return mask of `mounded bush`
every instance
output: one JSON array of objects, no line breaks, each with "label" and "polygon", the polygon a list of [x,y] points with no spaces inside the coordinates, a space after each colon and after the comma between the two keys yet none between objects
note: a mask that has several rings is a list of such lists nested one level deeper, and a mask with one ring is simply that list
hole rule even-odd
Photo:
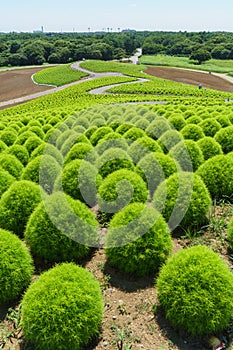
[{"label": "mounded bush", "polygon": [[131,158],[126,151],[125,151],[120,148],[115,148],[110,148],[107,150],[97,159],[96,164],[97,167],[100,175],[104,178],[110,174],[116,171],[121,169],[125,169],[134,170],[134,163],[133,163]]},{"label": "mounded bush", "polygon": [[7,145],[1,140],[0,141],[0,153],[7,149]]},{"label": "mounded bush", "polygon": [[7,154],[2,154],[4,153],[0,154],[0,163],[1,167],[7,171],[14,177],[17,179],[19,179],[23,170],[23,166],[21,162],[13,155]]},{"label": "mounded bush", "polygon": [[61,165],[63,164],[63,157],[60,151],[53,145],[49,143],[43,143],[35,149],[32,153],[30,157],[30,161],[31,161],[37,157],[42,155],[44,154],[48,155],[52,157]]},{"label": "mounded bush", "polygon": [[24,180],[29,180],[36,183],[40,183],[40,184],[46,192],[51,193],[56,179],[60,174],[61,170],[60,166],[57,162],[52,156],[45,154],[46,155],[36,157],[36,158],[30,161],[24,170],[21,178]]},{"label": "mounded bush", "polygon": [[192,116],[187,119],[186,118],[186,123],[189,124],[198,124],[202,121],[202,117],[201,117],[197,115],[194,115]]},{"label": "mounded bush", "polygon": [[94,125],[90,126],[87,130],[84,135],[90,140],[91,137],[93,133],[97,130],[98,130],[98,127],[96,126],[92,126]]},{"label": "mounded bush", "polygon": [[231,123],[228,117],[220,114],[221,115],[218,115],[214,118],[221,124],[222,128],[224,128],[232,125],[231,124]]},{"label": "mounded bush", "polygon": [[[89,206],[93,206],[96,204],[96,200],[97,190],[100,184],[102,179],[97,170],[95,166],[88,162],[84,160],[77,159],[70,162],[63,168],[61,180],[62,182],[62,187],[63,191],[72,197],[72,198],[77,199],[88,204]],[[61,190],[59,180],[55,186],[55,190]]]},{"label": "mounded bush", "polygon": [[14,155],[22,164],[24,166],[26,166],[28,162],[29,158],[29,154],[25,146],[14,144],[7,149],[7,153]]},{"label": "mounded bush", "polygon": [[212,197],[216,199],[224,199],[225,196],[232,200],[233,186],[233,176],[232,178],[233,170],[233,157],[226,155],[219,155],[211,158],[204,162],[197,171],[197,174],[200,176],[207,187]]},{"label": "mounded bush", "polygon": [[146,131],[154,140],[159,139],[162,135],[162,134],[171,129],[171,126],[169,122],[163,117],[156,117],[151,123],[149,127],[146,130]]},{"label": "mounded bush", "polygon": [[16,179],[5,170],[0,167],[0,199],[2,195],[7,189],[8,189],[15,180]]},{"label": "mounded bush", "polygon": [[115,131],[120,134],[123,135],[135,125],[128,123],[122,123]]},{"label": "mounded bush", "polygon": [[76,159],[83,159],[93,150],[93,146],[90,144],[82,142],[81,142],[74,145],[73,146],[69,151],[66,156],[64,162],[66,164]]},{"label": "mounded bush", "polygon": [[11,128],[7,129],[6,127],[6,129],[0,132],[0,138],[7,146],[11,146],[15,141],[17,138],[17,132],[13,129]]},{"label": "mounded bush", "polygon": [[217,155],[223,154],[222,149],[220,145],[214,138],[206,136],[206,137],[203,138],[197,141],[197,144],[200,148],[202,152],[204,159],[205,160],[206,160],[213,157]]},{"label": "mounded bush", "polygon": [[2,304],[13,300],[19,297],[20,295],[29,284],[34,270],[31,256],[28,250],[17,236],[10,232],[2,229],[0,229],[0,286],[1,284],[0,293],[0,304]]},{"label": "mounded bush", "polygon": [[37,135],[32,132],[28,130],[22,133],[20,133],[15,142],[15,144],[24,145],[25,142],[31,137],[37,137],[35,136]]},{"label": "mounded bush", "polygon": [[98,335],[103,315],[103,302],[99,283],[94,278],[92,274],[87,270],[72,263],[64,263],[55,267],[40,275],[39,279],[31,285],[25,294],[22,301],[22,327],[25,338],[34,344],[36,350],[63,350],[67,349],[80,350],[89,343],[92,338]]},{"label": "mounded bush", "polygon": [[137,165],[136,171],[143,179],[143,180],[147,182],[148,188],[150,192],[151,198],[154,192],[157,187],[163,180],[171,175],[177,171],[176,164],[174,160],[168,155],[162,153],[156,152],[155,153],[151,153],[147,155],[143,158],[140,161]]},{"label": "mounded bush", "polygon": [[177,144],[170,150],[169,155],[173,158],[183,171],[196,171],[199,167],[204,162],[204,158],[202,152],[200,148],[196,142],[192,140],[185,140],[183,141],[182,141]]},{"label": "mounded bush", "polygon": [[30,126],[29,130],[33,132],[34,132],[42,141],[45,135],[41,127],[41,125],[30,125]]},{"label": "mounded bush", "polygon": [[172,115],[168,118],[168,122],[173,125],[176,130],[180,131],[186,124],[186,122],[183,116],[179,115]]},{"label": "mounded bush", "polygon": [[148,198],[148,192],[146,184],[140,176],[134,172],[126,169],[122,169],[116,171],[105,178],[101,184],[98,191],[97,200],[99,205],[102,212],[110,213],[114,213],[118,211],[130,203],[137,202],[146,202]]},{"label": "mounded bush", "polygon": [[95,219],[94,215],[86,206],[78,200],[75,200],[61,192],[56,192],[51,195],[43,202],[39,204],[30,217],[26,227],[25,236],[26,243],[29,244],[32,255],[50,261],[57,262],[79,260],[88,255],[90,251],[89,245],[93,245],[97,244],[97,227],[98,223]]},{"label": "mounded bush", "polygon": [[164,152],[164,153],[168,153],[170,150],[170,149],[183,140],[181,133],[176,130],[171,129],[171,130],[166,131],[158,140],[158,144],[160,145]]},{"label": "mounded bush", "polygon": [[179,172],[172,175],[160,184],[154,194],[153,201],[153,207],[162,213],[171,228],[174,228],[178,225],[185,227],[190,227],[200,225],[206,222],[208,213],[212,202],[210,195],[204,183],[200,177],[195,174],[186,172]]},{"label": "mounded bush", "polygon": [[28,181],[17,181],[12,183],[12,184],[8,189],[2,196],[0,202],[0,227],[4,229],[9,230],[22,237],[29,217],[35,208],[41,200],[41,193],[40,187],[32,182]]},{"label": "mounded bush", "polygon": [[232,151],[233,151],[233,126],[230,126],[223,128],[216,133],[214,138],[221,146],[224,153],[226,154]]},{"label": "mounded bush", "polygon": [[47,142],[48,142],[53,145],[56,146],[57,139],[59,138],[61,134],[62,134],[60,130],[52,127],[52,128],[49,129],[51,130],[48,130],[44,138],[44,141]]},{"label": "mounded bush", "polygon": [[221,128],[221,124],[215,119],[211,118],[207,118],[199,123],[199,125],[202,129],[206,137],[207,136],[214,137],[214,136]]},{"label": "mounded bush", "polygon": [[114,130],[108,126],[101,126],[103,127],[99,127],[92,135],[91,134],[90,141],[93,146],[96,146],[99,141],[106,135],[109,133],[110,133]]},{"label": "mounded bush", "polygon": [[24,145],[28,151],[29,155],[30,154],[39,146],[45,142],[42,140],[37,136],[32,136],[27,139],[27,140],[24,144]]},{"label": "mounded bush", "polygon": [[205,246],[196,246],[190,248],[184,249],[173,255],[161,269],[157,282],[158,299],[166,314],[167,319],[177,328],[187,331],[193,335],[208,335],[221,331],[229,325],[232,316],[233,308],[233,275],[222,258]]},{"label": "mounded bush", "polygon": [[[73,145],[75,141],[74,141],[78,135],[74,130],[71,130],[69,129],[61,133],[60,137],[59,135],[56,141],[56,147],[60,150],[61,150],[65,142],[72,137],[72,139]],[[74,136],[74,140],[73,138]],[[60,130],[60,127],[59,128]]]},{"label": "mounded bush", "polygon": [[195,141],[196,141],[204,137],[205,135],[202,129],[199,125],[193,124],[188,124],[181,130],[181,134],[184,138],[185,139],[189,139]]},{"label": "mounded bush", "polygon": [[157,141],[147,136],[145,136],[143,137],[136,140],[136,141],[132,143],[128,149],[128,152],[132,159],[133,159],[134,163],[138,163],[147,153],[154,152],[161,152],[162,154],[162,149]]},{"label": "mounded bush", "polygon": [[106,253],[109,264],[124,272],[140,276],[149,275],[157,272],[166,259],[172,248],[172,242],[170,232],[166,223],[162,216],[158,214],[156,210],[141,203],[132,203],[114,215],[110,223],[106,239]]},{"label": "mounded bush", "polygon": [[138,139],[146,136],[146,135],[145,131],[137,127],[133,126],[133,127],[128,130],[128,131],[123,134],[123,137],[127,140],[134,141]]},{"label": "mounded bush", "polygon": [[126,151],[128,148],[128,144],[126,140],[120,134],[113,132],[111,132],[101,139],[95,148],[95,151],[100,155],[101,155],[110,148],[119,148]]}]

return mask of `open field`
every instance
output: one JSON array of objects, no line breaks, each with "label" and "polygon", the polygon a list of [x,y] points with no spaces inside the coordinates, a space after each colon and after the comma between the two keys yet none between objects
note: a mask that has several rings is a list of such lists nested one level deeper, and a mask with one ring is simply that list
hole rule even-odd
[{"label": "open field", "polygon": [[[158,290],[155,286],[160,269],[168,256],[198,245],[207,246],[224,260],[230,271],[233,260],[232,244],[228,235],[228,227],[233,211],[232,197],[233,189],[232,173],[233,169],[232,151],[233,104],[225,100],[233,98],[233,93],[208,89],[200,91],[196,87],[154,77],[154,69],[149,67],[145,74],[141,72],[142,66],[91,61],[81,64],[85,68],[102,72],[112,71],[127,74],[129,78],[118,76],[106,76],[80,82],[61,91],[0,111],[1,167],[5,169],[5,178],[10,180],[0,182],[0,228],[9,230],[18,235],[31,252],[35,269],[31,281],[31,285],[46,271],[61,262],[71,260],[88,270],[99,282],[104,306],[104,312],[99,334],[82,350],[217,350],[208,343],[211,334],[227,345],[226,349],[233,350],[233,319],[224,330],[212,332],[206,336],[191,336],[185,329],[173,327],[166,318],[164,310],[159,304]],[[97,190],[99,195],[107,178],[123,168],[130,172],[132,180],[137,179],[136,183],[142,183],[142,196],[136,199],[150,209],[155,206],[153,198],[159,184],[176,174],[177,168],[173,161],[174,149],[183,140],[189,144],[190,156],[194,175],[199,178],[200,192],[195,190],[192,205],[177,229],[168,233],[173,247],[167,256],[166,246],[162,238],[157,252],[153,245],[160,237],[145,234],[134,247],[134,251],[123,251],[121,258],[124,264],[111,264],[109,253],[98,240],[98,246],[93,246],[85,256],[69,256],[71,239],[55,230],[51,221],[38,210],[37,203],[28,214],[28,201],[16,194],[7,211],[5,198],[13,186],[24,180],[46,191],[44,199],[53,198],[59,191],[57,180],[62,176],[63,190],[76,204],[82,202],[83,208],[96,223],[98,238],[105,239],[113,217],[102,208],[100,196],[91,204],[87,203],[79,190],[79,182],[69,180],[78,179],[79,169],[65,177],[69,164],[77,164],[87,153],[72,152],[76,146],[93,151],[90,161],[92,174],[96,168],[101,174]],[[20,324],[21,314],[20,302],[23,295],[23,290],[15,300],[0,306],[0,350],[35,350],[35,344],[26,340]],[[157,155],[158,170],[163,169],[163,176],[158,176],[158,184],[152,189],[141,162],[148,155]],[[88,92],[101,87],[130,82],[137,76],[148,78],[149,82],[127,84],[115,89],[114,93],[94,95]],[[44,151],[45,144],[49,145],[47,164],[50,177],[40,180],[37,161]],[[51,312],[49,337],[53,333],[57,312],[60,312],[58,323],[63,321],[62,312],[70,298],[64,298],[58,309],[55,305]],[[204,325],[208,316],[202,303],[202,285],[197,294],[198,306],[196,311],[198,322]],[[218,286],[223,284],[223,280],[211,275],[204,284],[211,287],[212,293],[218,297]],[[192,73],[188,79],[185,71],[181,71],[183,81],[199,86],[200,72]],[[209,177],[205,173],[209,158],[220,157],[219,167],[210,168]],[[106,166],[103,162],[105,152],[111,155],[111,159],[119,161]],[[77,322],[74,326],[64,326],[65,339],[69,340],[69,327],[78,333]],[[142,106],[144,100],[154,102],[159,100],[167,102],[163,105]],[[208,136],[208,141],[216,147],[211,150],[200,142]],[[33,246],[33,234],[30,241],[30,225],[32,233],[38,234],[38,240]],[[69,217],[62,211],[61,222],[69,222]],[[187,282],[183,289],[193,291],[191,282]],[[105,141],[121,142],[105,148]],[[179,73],[169,69],[169,77],[176,77]],[[124,265],[130,268],[135,267],[130,273],[124,272]],[[210,85],[214,76],[204,75]],[[106,197],[116,190],[112,187],[106,191]],[[159,267],[155,268],[158,255],[161,260]],[[164,209],[162,213],[168,222],[169,218]],[[204,322],[199,321],[199,313],[205,318]],[[218,84],[228,83],[219,78]],[[185,164],[178,158],[182,169]],[[145,147],[137,149],[137,143]],[[130,105],[133,101],[141,106]],[[137,277],[138,269],[143,273]],[[9,154],[13,157],[8,163]],[[146,158],[144,166],[149,164]],[[147,271],[149,265],[153,271]],[[226,305],[220,312],[225,312]],[[122,158],[128,162],[121,163]],[[206,196],[202,201],[204,192]]]},{"label": "open field", "polygon": [[144,55],[139,58],[140,62],[145,65],[167,66],[199,70],[216,72],[219,73],[227,73],[231,76],[233,73],[233,61],[231,60],[220,60],[212,59],[199,65],[195,64],[186,57],[171,56],[163,55],[157,54],[159,55]]}]

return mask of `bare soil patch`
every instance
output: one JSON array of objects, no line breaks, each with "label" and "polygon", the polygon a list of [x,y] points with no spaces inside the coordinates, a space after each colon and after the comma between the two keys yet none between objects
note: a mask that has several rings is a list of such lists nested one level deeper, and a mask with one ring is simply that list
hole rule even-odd
[{"label": "bare soil patch", "polygon": [[224,79],[214,75],[214,73],[211,74],[195,71],[183,69],[162,67],[151,67],[151,66],[146,69],[145,73],[161,78],[171,80],[178,82],[199,86],[199,84],[202,84],[203,88],[209,88],[217,90],[229,92],[233,92],[233,84],[228,81]]},{"label": "bare soil patch", "polygon": [[33,68],[19,69],[4,71],[0,72],[0,102],[2,102],[18,98],[29,95],[35,93],[45,91],[52,88],[48,86],[40,86],[33,83],[31,76],[35,73],[45,68],[43,67]]}]

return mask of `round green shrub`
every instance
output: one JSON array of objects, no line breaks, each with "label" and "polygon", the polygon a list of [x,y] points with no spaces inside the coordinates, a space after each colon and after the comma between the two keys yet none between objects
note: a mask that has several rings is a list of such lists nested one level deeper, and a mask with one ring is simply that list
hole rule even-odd
[{"label": "round green shrub", "polygon": [[99,127],[92,135],[91,134],[90,141],[93,146],[96,146],[99,141],[106,135],[109,133],[110,133],[114,130],[108,126],[101,126],[103,127]]},{"label": "round green shrub", "polygon": [[196,141],[204,137],[205,135],[202,129],[199,125],[193,124],[188,124],[181,130],[181,134],[185,139],[189,139],[195,141]]},{"label": "round green shrub", "polygon": [[134,162],[134,163],[138,163],[147,153],[154,152],[161,152],[162,154],[162,149],[157,141],[147,136],[143,136],[145,137],[139,138],[134,142],[132,143],[128,149],[128,153]]},{"label": "round green shrub", "polygon": [[149,275],[157,272],[166,259],[172,248],[172,242],[170,232],[166,223],[162,216],[158,214],[156,210],[141,203],[132,203],[114,215],[110,223],[106,239],[106,253],[109,264],[124,272],[140,276]]},{"label": "round green shrub", "polygon": [[59,164],[57,162],[52,156],[45,154],[46,155],[39,156],[29,162],[23,172],[21,178],[24,180],[29,180],[36,183],[39,183],[46,192],[51,193],[56,179],[60,174],[61,172],[61,168]]},{"label": "round green shrub", "polygon": [[150,124],[150,122],[145,118],[140,117],[139,120],[138,120],[134,123],[135,127],[139,128],[143,130],[145,130]]},{"label": "round green shrub", "polygon": [[4,229],[9,230],[22,237],[29,217],[35,208],[41,200],[41,192],[40,187],[32,182],[28,181],[15,181],[4,193],[1,198],[0,203],[0,227]]},{"label": "round green shrub", "polygon": [[19,179],[23,170],[23,166],[21,162],[13,155],[9,154],[2,154],[4,153],[0,154],[0,161],[1,167],[7,171],[14,177],[17,179]]},{"label": "round green shrub", "polygon": [[228,225],[227,234],[227,236],[229,243],[230,248],[233,252],[233,218],[232,216]]},{"label": "round green shrub", "polygon": [[26,148],[29,154],[29,155],[39,146],[45,142],[43,141],[37,136],[32,136],[27,139],[27,140],[24,144],[24,145]]},{"label": "round green shrub", "polygon": [[70,149],[65,158],[64,163],[66,164],[76,159],[85,159],[86,156],[93,150],[93,146],[90,144],[82,142],[76,144],[75,143],[71,149]]},{"label": "round green shrub", "polygon": [[146,130],[146,131],[154,140],[159,139],[162,135],[162,134],[171,129],[171,126],[167,120],[163,117],[156,117],[151,123],[149,127]]},{"label": "round green shrub", "polygon": [[86,129],[88,129],[90,125],[90,123],[86,117],[79,116],[76,120],[74,124],[73,123],[73,127],[77,126],[81,126],[85,128]]},{"label": "round green shrub", "polygon": [[31,137],[36,137],[36,135],[32,132],[27,130],[27,131],[24,132],[20,134],[19,135],[16,140],[15,143],[16,144],[20,145],[24,145],[25,142]]},{"label": "round green shrub", "polygon": [[184,140],[175,145],[170,151],[169,154],[176,162],[179,167],[184,171],[196,171],[199,167],[204,162],[204,158],[202,152],[200,148],[196,142],[192,140]]},{"label": "round green shrub", "polygon": [[95,148],[95,151],[100,155],[101,155],[110,148],[118,148],[127,151],[128,147],[128,143],[127,142],[120,134],[111,132],[101,139]]},{"label": "round green shrub", "polygon": [[168,153],[170,150],[170,149],[183,140],[181,133],[176,130],[171,129],[171,130],[166,131],[158,140],[158,143],[161,147],[164,152],[164,153]]},{"label": "round green shrub", "polygon": [[49,155],[54,158],[57,162],[58,164],[62,165],[63,163],[63,157],[60,151],[53,145],[49,143],[44,143],[40,145],[31,153],[30,160],[31,161],[36,158],[36,157],[41,156],[44,154]]},{"label": "round green shrub", "polygon": [[230,126],[231,126],[231,123],[228,117],[223,115],[217,115],[215,118],[220,124],[222,127],[223,128]]},{"label": "round green shrub", "polygon": [[153,207],[162,213],[167,222],[169,222],[169,227],[174,228],[178,225],[185,227],[197,226],[206,222],[208,213],[212,202],[210,195],[202,179],[196,174],[185,172],[179,172],[172,175],[158,186],[158,187],[154,194],[153,201]]},{"label": "round green shrub", "polygon": [[[88,204],[91,207],[95,205],[96,203],[97,188],[98,188],[100,184],[102,179],[97,170],[95,166],[88,162],[80,159],[77,159],[70,162],[63,168],[61,180],[62,182],[62,187],[63,191],[72,197],[72,198],[77,199]],[[61,190],[60,185],[56,181],[55,190]]]},{"label": "round green shrub", "polygon": [[197,174],[200,176],[207,187],[212,197],[213,198],[218,200],[227,197],[232,200],[233,186],[233,176],[232,178],[233,170],[233,157],[226,155],[219,155],[211,158],[204,162],[197,171]]},{"label": "round green shrub", "polygon": [[190,248],[184,249],[173,255],[161,269],[157,282],[158,299],[161,305],[164,309],[168,320],[176,327],[187,331],[193,335],[208,335],[221,331],[229,325],[233,310],[233,275],[222,258],[205,246],[196,246]]},{"label": "round green shrub", "polygon": [[223,128],[216,133],[214,139],[221,145],[222,149],[225,154],[230,152],[233,151],[233,126],[230,126]]},{"label": "round green shrub", "polygon": [[45,199],[43,203],[39,204],[30,217],[25,232],[25,239],[30,248],[32,255],[47,260],[57,262],[79,260],[88,255],[90,251],[89,245],[95,245],[97,240],[97,226],[98,224],[93,213],[86,207],[86,205],[77,200],[75,200],[61,192],[56,192]]},{"label": "round green shrub", "polygon": [[180,131],[186,124],[186,122],[183,116],[179,115],[172,115],[168,118],[168,122],[173,125],[174,128],[178,131]]},{"label": "round green shrub", "polygon": [[121,169],[125,169],[134,170],[134,163],[133,163],[131,158],[126,151],[125,151],[120,148],[115,148],[117,147],[113,148],[110,148],[107,150],[100,156],[96,162],[96,165],[98,169],[100,175],[104,178],[110,174],[116,171]]},{"label": "round green shrub", "polygon": [[220,145],[214,138],[206,136],[206,137],[203,138],[197,141],[197,144],[200,148],[202,152],[204,159],[205,160],[206,160],[217,155],[223,154],[222,149]]},{"label": "round green shrub", "polygon": [[33,126],[30,126],[29,130],[33,132],[34,132],[42,141],[45,135],[41,127],[41,125],[39,126],[35,125],[31,125]]},{"label": "round green shrub", "polygon": [[2,195],[7,189],[8,189],[15,180],[16,179],[5,170],[0,167],[0,199]]},{"label": "round green shrub", "polygon": [[127,140],[134,141],[138,139],[146,136],[146,135],[145,131],[139,128],[134,126],[135,127],[130,128],[128,131],[123,134],[123,137]]},{"label": "round green shrub", "polygon": [[[60,137],[59,135],[56,141],[56,147],[60,150],[61,150],[65,142],[72,137],[76,138],[78,135],[74,130],[71,130],[69,129],[61,133]],[[72,139],[73,145],[74,143],[75,142],[73,138]]]},{"label": "round green shrub", "polygon": [[7,127],[6,129],[0,132],[0,138],[7,146],[11,146],[15,141],[17,138],[17,132],[13,129],[9,128],[9,130]]},{"label": "round green shrub", "polygon": [[24,166],[26,166],[28,162],[29,158],[29,154],[25,146],[14,144],[7,149],[7,153],[14,155],[22,164]]},{"label": "round green shrub", "polygon": [[52,127],[52,125],[50,124],[45,124],[44,126],[43,124],[42,130],[44,133],[45,135]]},{"label": "round green shrub", "polygon": [[0,286],[1,284],[0,293],[0,304],[2,304],[13,300],[20,296],[20,295],[29,284],[34,270],[33,266],[32,259],[28,250],[23,244],[19,238],[12,233],[6,230],[0,229]]},{"label": "round green shrub", "polygon": [[155,190],[162,181],[177,171],[176,164],[174,160],[168,155],[162,153],[156,152],[155,153],[151,153],[147,155],[143,158],[140,161],[137,165],[136,172],[141,176],[143,180],[147,182],[148,188],[150,192],[151,198]]},{"label": "round green shrub", "polygon": [[87,130],[84,135],[90,140],[91,137],[93,133],[97,130],[98,130],[98,127],[96,126],[90,126]]},{"label": "round green shrub", "polygon": [[44,138],[44,141],[49,143],[55,146],[56,146],[56,144],[57,140],[62,133],[61,132],[59,129],[56,129],[52,127],[50,130],[48,130]]},{"label": "round green shrub", "polygon": [[99,205],[102,212],[110,213],[114,213],[118,211],[130,203],[137,202],[146,202],[148,198],[148,192],[146,184],[140,176],[134,172],[127,169],[122,169],[116,171],[105,178],[101,184],[98,191],[97,200]]},{"label": "round green shrub", "polygon": [[186,123],[189,124],[198,124],[202,121],[202,117],[201,117],[197,115],[194,115],[192,116],[187,119],[186,118]]},{"label": "round green shrub", "polygon": [[120,134],[123,135],[135,125],[127,123],[122,123],[115,131]]},{"label": "round green shrub", "polygon": [[211,118],[207,118],[199,123],[199,125],[202,129],[206,137],[207,136],[214,137],[214,136],[218,130],[219,131],[221,128],[221,124],[215,119]]},{"label": "round green shrub", "polygon": [[97,282],[89,271],[72,263],[64,263],[53,268],[41,274],[38,280],[31,285],[25,294],[22,301],[22,327],[25,338],[34,344],[36,350],[63,350],[67,349],[80,350],[89,343],[92,338],[98,336],[103,314],[103,302],[99,282]]}]

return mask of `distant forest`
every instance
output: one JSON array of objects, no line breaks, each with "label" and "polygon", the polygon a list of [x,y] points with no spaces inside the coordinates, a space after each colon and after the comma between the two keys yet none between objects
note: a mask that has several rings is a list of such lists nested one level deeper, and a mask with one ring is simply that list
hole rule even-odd
[{"label": "distant forest", "polygon": [[160,32],[138,31],[124,31],[116,33],[110,32],[90,33],[0,33],[0,66],[11,66],[40,65],[44,63],[67,63],[84,59],[96,59],[105,60],[120,59],[130,57],[138,47],[142,47],[142,54],[161,54],[177,56],[185,56],[192,57],[197,51],[205,52],[207,58],[224,59],[233,59],[233,33],[223,32]]}]

